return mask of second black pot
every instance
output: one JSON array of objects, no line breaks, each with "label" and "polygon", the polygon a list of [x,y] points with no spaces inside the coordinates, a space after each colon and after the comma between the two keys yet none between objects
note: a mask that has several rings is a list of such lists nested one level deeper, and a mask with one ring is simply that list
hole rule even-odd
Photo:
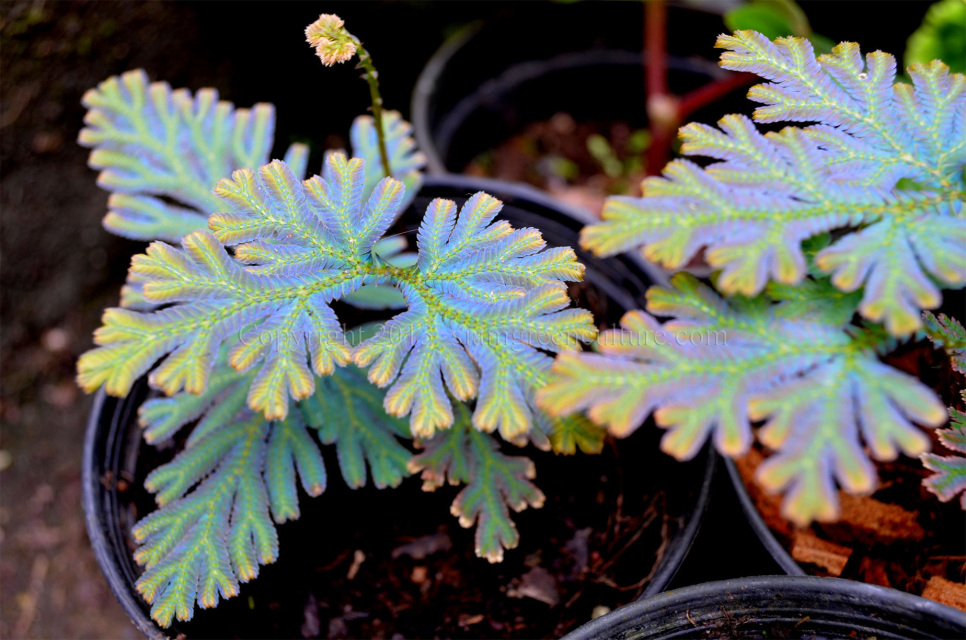
[{"label": "second black pot", "polygon": [[[331,486],[321,498],[303,500],[303,515],[300,521],[281,526],[281,560],[264,568],[254,584],[244,585],[240,596],[221,603],[216,610],[196,612],[194,621],[160,630],[150,618],[148,605],[138,596],[133,586],[141,570],[133,563],[130,527],[151,508],[150,498],[139,488],[145,462],[138,457],[159,456],[155,449],[142,444],[136,422],[136,411],[149,392],[142,382],[127,397],[119,399],[98,394],[88,426],[83,461],[83,499],[89,533],[96,556],[112,588],[136,627],[148,637],[269,637],[280,632],[269,624],[264,606],[274,587],[302,579],[310,582],[315,574],[305,567],[325,565],[320,559],[299,557],[302,552],[320,554],[319,530],[334,528],[346,531],[346,545],[355,545],[352,519],[367,516],[366,510],[399,508],[398,489],[378,492],[371,488],[353,492],[338,486],[336,467],[330,466]],[[517,227],[531,226],[540,229],[549,245],[575,245],[579,229],[586,222],[580,213],[564,208],[534,189],[493,181],[446,176],[430,178],[394,231],[413,235],[428,202],[435,197],[449,198],[460,204],[475,191],[484,190],[505,201],[501,217]],[[663,474],[667,488],[668,544],[656,566],[629,567],[641,577],[653,572],[644,593],[657,593],[671,581],[696,536],[709,496],[716,456],[708,450],[691,463],[681,466],[656,450],[657,429],[638,436],[655,439],[653,472]],[[661,274],[633,255],[601,260],[577,250],[578,257],[587,267],[586,282],[594,293],[603,324],[615,323],[626,310],[642,306],[645,291]],[[306,605],[304,601],[277,605],[298,618]],[[349,510],[335,514],[328,511],[335,500]],[[376,528],[375,534],[389,536],[392,522]],[[389,501],[382,507],[366,507],[373,497]],[[524,523],[520,528],[523,540],[533,536]],[[337,549],[323,549],[324,557],[337,556]],[[541,486],[549,497],[554,494],[554,486]],[[450,518],[443,504],[438,519]],[[582,455],[566,461],[579,466]],[[422,618],[431,623],[432,614],[421,613]],[[325,619],[318,633],[325,636]],[[429,494],[418,498],[443,498]],[[342,613],[330,611],[334,618]]]},{"label": "second black pot", "polygon": [[[571,7],[547,8],[557,28],[520,35],[521,26],[510,20],[468,27],[450,39],[425,66],[413,92],[412,119],[417,143],[427,158],[427,169],[432,173],[461,172],[475,156],[497,146],[530,123],[546,120],[559,112],[568,113],[579,121],[624,121],[636,129],[647,126],[644,69],[639,38],[619,37],[629,29],[620,17],[627,8],[608,6],[611,28],[596,31],[584,26],[587,19],[600,20],[600,12]],[[727,73],[711,60],[670,56],[668,60],[668,81],[671,92],[681,95]],[[510,42],[522,42],[523,49],[512,48],[513,58],[502,52]],[[632,34],[639,34],[639,19],[632,10]],[[725,114],[718,107],[713,119]]]},{"label": "second black pot", "polygon": [[632,604],[612,612],[567,635],[564,640],[663,640],[693,638],[735,639],[740,638],[796,638],[818,640],[836,638],[863,639],[956,639],[966,637],[966,614],[928,600],[886,588],[841,579],[798,576],[764,576],[712,582],[670,591]]},{"label": "second black pot", "polygon": [[[472,25],[452,37],[427,63],[413,93],[411,115],[418,147],[427,155],[427,169],[432,173],[461,172],[475,156],[499,145],[528,124],[549,119],[558,112],[568,113],[578,121],[624,121],[636,129],[647,126],[644,61],[642,55],[642,9],[638,3],[582,3],[557,7],[544,3],[522,3],[521,13],[552,28],[536,30],[518,14],[483,25]],[[680,96],[726,74],[712,59],[671,55],[668,59],[668,82],[670,91]],[[713,34],[721,29],[719,16],[698,11],[680,9],[676,24],[686,24],[694,33],[709,33],[706,46],[695,37],[693,49],[703,56],[712,55]],[[715,120],[726,112],[726,106],[718,103],[708,119]]]}]

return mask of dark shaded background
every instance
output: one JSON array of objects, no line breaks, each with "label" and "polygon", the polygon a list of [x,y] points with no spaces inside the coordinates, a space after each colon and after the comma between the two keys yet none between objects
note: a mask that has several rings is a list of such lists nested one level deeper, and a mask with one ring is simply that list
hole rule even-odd
[{"label": "dark shaded background", "polygon": [[[407,114],[411,89],[423,65],[448,34],[469,21],[511,12],[533,24],[535,33],[554,27],[539,21],[541,3],[469,2],[235,2],[227,3],[1,1],[0,8],[0,242],[2,246],[0,316],[0,638],[138,637],[108,590],[89,548],[80,505],[80,455],[90,400],[76,389],[73,379],[75,358],[89,347],[102,310],[114,305],[131,255],[144,246],[109,235],[100,226],[108,194],[95,186],[95,173],[86,167],[87,151],[74,143],[85,113],[79,102],[84,91],[111,75],[142,66],[152,78],[195,89],[212,85],[240,107],[267,100],[278,106],[277,153],[294,140],[313,141],[312,167],[319,166],[324,146],[341,146],[352,118],[367,107],[367,91],[350,66],[324,69],[304,42],[302,29],[322,12],[338,13],[369,48],[380,70],[386,104]],[[929,2],[912,1],[871,3],[803,2],[815,30],[835,40],[857,39],[866,50],[880,47],[902,55],[896,45],[917,26]],[[712,523],[682,576],[681,582],[771,571],[725,488],[715,504]],[[672,25],[671,47],[700,52],[712,59],[714,33],[692,33],[681,23]],[[602,4],[600,11],[641,12],[631,3]],[[635,28],[621,19],[614,28]]]}]

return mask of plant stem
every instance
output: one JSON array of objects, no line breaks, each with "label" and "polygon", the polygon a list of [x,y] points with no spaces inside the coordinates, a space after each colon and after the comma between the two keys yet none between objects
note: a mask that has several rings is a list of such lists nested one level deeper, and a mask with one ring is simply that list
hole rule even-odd
[{"label": "plant stem", "polygon": [[658,175],[669,158],[671,145],[678,123],[676,108],[676,98],[668,93],[667,78],[667,44],[666,40],[667,24],[667,8],[665,0],[648,0],[645,4],[645,41],[646,105],[651,131],[651,143],[647,150],[646,169],[649,175]]},{"label": "plant stem", "polygon": [[667,11],[665,0],[648,0],[645,4],[645,51],[646,87],[648,97],[667,94],[666,59],[666,45]]},{"label": "plant stem", "polygon": [[365,78],[369,86],[372,105],[372,111],[376,127],[379,151],[384,171],[386,177],[391,177],[391,169],[385,139],[382,115],[382,109],[383,101],[379,90],[378,73],[373,64],[371,56],[357,37],[351,36],[356,47],[360,65],[365,72]]},{"label": "plant stem", "polygon": [[709,83],[691,91],[683,96],[678,104],[678,116],[682,121],[696,111],[735,90],[749,85],[756,81],[757,76],[750,73],[740,72],[738,73],[730,73],[727,77]]},{"label": "plant stem", "polygon": [[747,73],[731,74],[723,79],[711,82],[688,93],[682,97],[674,96],[669,92],[667,79],[667,0],[647,0],[645,4],[645,35],[644,64],[646,72],[646,103],[651,135],[651,143],[647,150],[646,167],[648,175],[658,175],[669,160],[672,145],[678,126],[695,111],[713,102],[734,90],[751,84],[757,77],[753,74]]}]

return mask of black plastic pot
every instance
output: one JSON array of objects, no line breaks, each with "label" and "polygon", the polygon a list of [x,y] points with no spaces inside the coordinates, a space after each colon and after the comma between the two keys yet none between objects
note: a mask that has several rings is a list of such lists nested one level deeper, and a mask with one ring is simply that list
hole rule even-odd
[{"label": "black plastic pot", "polygon": [[798,576],[763,576],[707,583],[675,590],[642,600],[614,611],[565,636],[565,640],[615,639],[628,640],[703,638],[786,638],[825,639],[830,638],[889,639],[966,638],[966,614],[931,601],[891,589],[841,579]]},{"label": "black plastic pot", "polygon": [[731,458],[725,457],[724,464],[741,508],[753,531],[774,560],[786,574],[793,576],[806,576],[806,573],[791,556],[784,546],[779,542],[761,516],[744,483],[735,463]]},{"label": "black plastic pot", "polygon": [[[578,121],[625,121],[635,128],[646,127],[644,63],[642,53],[642,8],[634,3],[611,3],[603,11],[599,3],[559,6],[531,3],[534,14],[527,22],[515,14],[486,25],[475,24],[456,34],[438,50],[422,71],[413,94],[411,112],[417,145],[426,154],[430,173],[461,172],[477,154],[493,148],[530,123],[546,120],[559,112],[569,113]],[[688,10],[684,19],[678,17],[674,24],[687,26],[694,33],[708,33],[706,42],[697,35],[668,42],[692,42],[703,57],[670,56],[668,60],[668,88],[679,96],[727,73],[711,59],[715,31],[721,31],[720,17]],[[553,28],[532,29],[535,21]],[[720,106],[712,119],[725,115]]]},{"label": "black plastic pot", "polygon": [[[866,612],[870,617],[874,614],[896,624],[895,629],[884,626],[876,626],[862,618],[864,624],[870,624],[869,628],[861,627],[862,631],[880,638],[905,637],[914,638],[966,638],[966,613],[922,597],[894,589],[847,580],[809,576],[795,560],[765,522],[751,497],[734,461],[730,458],[725,458],[724,465],[744,515],[758,539],[778,565],[788,576],[785,580],[791,580],[794,586],[805,582],[830,584],[841,597],[857,598],[865,597],[870,605],[877,607]],[[922,623],[922,632],[901,634],[902,625],[912,624],[928,613],[930,619]],[[836,608],[827,614],[829,628],[835,628],[841,607],[837,598]],[[841,610],[841,619],[848,621],[850,609]],[[782,581],[782,577],[776,577],[771,580]],[[828,617],[829,613],[835,613],[837,617]],[[918,629],[914,624],[910,629]]]},{"label": "black plastic pot", "polygon": [[[202,633],[196,625],[200,613],[188,624],[177,623],[163,631],[150,619],[149,608],[133,588],[140,571],[133,561],[130,528],[138,514],[132,514],[129,496],[138,466],[138,456],[153,449],[142,445],[136,423],[136,411],[149,392],[142,380],[126,398],[107,397],[102,391],[96,397],[86,433],[83,466],[83,501],[89,535],[98,560],[111,587],[137,628],[149,638],[210,635],[211,624]],[[410,233],[417,228],[421,213],[432,198],[443,197],[455,200],[459,204],[476,191],[485,190],[504,201],[502,217],[518,227],[531,226],[540,229],[550,245],[576,245],[576,235],[585,222],[582,213],[563,207],[535,189],[489,180],[469,179],[457,176],[430,177],[411,208],[402,218],[395,231]],[[644,593],[657,593],[672,580],[696,536],[709,499],[716,457],[708,448],[696,460],[684,465],[668,465],[668,512],[673,533]],[[641,307],[646,289],[663,276],[638,257],[627,255],[602,260],[576,250],[587,268],[585,280],[596,290],[604,294],[607,322],[616,322],[626,309]],[[230,628],[238,611],[245,615],[245,598],[249,586],[244,586],[241,595],[218,606],[217,613],[224,612],[225,628],[214,626],[218,634],[266,635],[265,630]],[[265,567],[255,584],[287,578],[277,564]],[[305,509],[302,522],[285,525],[290,530],[309,526]],[[640,576],[645,576],[653,567],[641,567]],[[283,539],[281,563],[287,551]],[[127,490],[118,486],[119,479],[128,485]],[[554,487],[544,487],[550,494]]]}]

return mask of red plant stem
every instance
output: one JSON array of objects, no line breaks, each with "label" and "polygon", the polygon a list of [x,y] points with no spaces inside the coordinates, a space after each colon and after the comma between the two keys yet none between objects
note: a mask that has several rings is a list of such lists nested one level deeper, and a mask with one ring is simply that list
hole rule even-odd
[{"label": "red plant stem", "polygon": [[679,121],[682,121],[696,111],[735,90],[752,84],[758,78],[753,73],[738,72],[740,73],[731,73],[726,77],[707,84],[691,91],[681,98],[677,108]]},{"label": "red plant stem", "polygon": [[644,65],[646,72],[646,88],[648,97],[667,94],[667,60],[666,50],[667,18],[667,9],[665,0],[646,0],[645,5],[645,36]]},{"label": "red plant stem", "polygon": [[670,158],[672,146],[678,127],[694,112],[735,90],[752,84],[757,77],[749,73],[734,73],[698,88],[679,98],[669,94],[667,72],[667,9],[666,0],[646,0],[644,18],[644,55],[646,103],[651,135],[651,142],[646,155],[646,168],[648,175],[656,175],[660,173]]},{"label": "red plant stem", "polygon": [[659,173],[669,158],[671,143],[678,123],[675,114],[674,104],[675,98],[668,94],[667,73],[667,8],[665,0],[647,0],[645,4],[645,46],[644,50],[646,75],[647,111],[650,125],[651,141],[646,154],[646,170],[649,175],[655,175]]}]

